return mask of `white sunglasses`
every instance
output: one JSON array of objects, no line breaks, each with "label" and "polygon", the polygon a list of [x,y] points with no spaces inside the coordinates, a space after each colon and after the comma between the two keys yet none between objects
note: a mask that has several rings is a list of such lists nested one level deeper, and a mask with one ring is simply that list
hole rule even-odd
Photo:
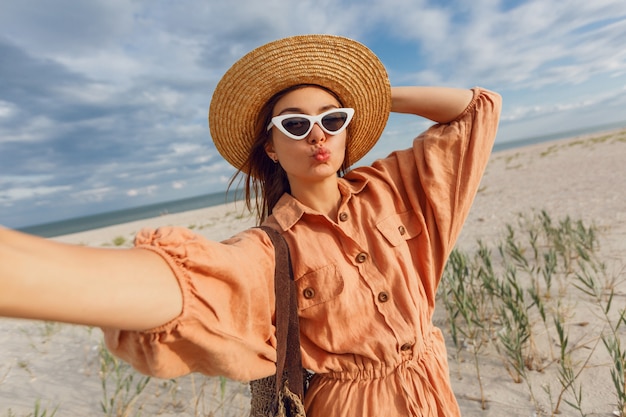
[{"label": "white sunglasses", "polygon": [[332,135],[340,134],[349,124],[354,114],[354,109],[350,108],[335,108],[315,116],[303,114],[286,114],[273,117],[267,128],[268,131],[275,126],[284,134],[290,138],[296,140],[300,140],[306,137],[311,131],[316,122],[325,133]]}]

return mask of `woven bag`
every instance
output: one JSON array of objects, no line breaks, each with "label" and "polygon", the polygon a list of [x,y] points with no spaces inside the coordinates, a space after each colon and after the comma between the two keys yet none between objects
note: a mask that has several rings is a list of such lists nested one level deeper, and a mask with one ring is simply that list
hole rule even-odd
[{"label": "woven bag", "polygon": [[[275,274],[276,322],[277,354],[276,375],[271,376],[250,382],[252,398],[250,417],[305,417],[303,399],[307,372],[302,369],[300,347],[299,326],[297,310],[297,294],[290,259],[288,246],[281,234],[272,228],[261,226],[271,239],[275,249],[276,265]],[[277,379],[278,374],[283,377]]]}]

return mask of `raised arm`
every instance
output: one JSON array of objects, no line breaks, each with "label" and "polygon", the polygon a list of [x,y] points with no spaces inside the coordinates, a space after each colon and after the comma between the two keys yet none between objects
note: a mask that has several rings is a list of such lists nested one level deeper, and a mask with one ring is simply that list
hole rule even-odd
[{"label": "raised arm", "polygon": [[170,267],[156,254],[143,249],[103,249],[63,244],[10,230],[0,227],[0,316],[47,320],[132,330],[143,330],[161,325],[176,317],[182,309],[182,294]]},{"label": "raised arm", "polygon": [[392,112],[414,114],[434,121],[440,123],[446,123],[452,121],[463,112],[472,100],[473,95],[472,90],[443,87],[433,87],[412,86],[408,87],[392,87],[391,91],[392,95]]}]

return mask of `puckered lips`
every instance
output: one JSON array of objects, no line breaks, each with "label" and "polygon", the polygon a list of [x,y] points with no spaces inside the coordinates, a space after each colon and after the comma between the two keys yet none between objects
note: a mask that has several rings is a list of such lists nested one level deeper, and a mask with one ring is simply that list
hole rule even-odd
[{"label": "puckered lips", "polygon": [[321,148],[317,148],[314,153],[313,156],[318,162],[326,162],[330,157],[331,153],[329,149],[322,147]]}]

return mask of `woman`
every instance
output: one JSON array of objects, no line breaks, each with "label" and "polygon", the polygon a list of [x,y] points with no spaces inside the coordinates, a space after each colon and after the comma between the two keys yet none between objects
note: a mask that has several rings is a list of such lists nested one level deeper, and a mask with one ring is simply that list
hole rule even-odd
[{"label": "woman", "polygon": [[[226,73],[215,90],[209,113],[210,132],[219,152],[245,176],[248,205],[255,196],[260,221],[280,232],[289,244],[297,288],[303,365],[315,373],[305,399],[308,416],[460,416],[449,381],[445,347],[441,332],[431,324],[436,290],[447,258],[467,216],[495,139],[500,107],[499,95],[477,88],[472,90],[420,87],[390,87],[384,67],[372,52],[357,42],[333,35],[294,36],[267,44],[247,54]],[[132,250],[107,250],[58,244],[7,230],[0,230],[0,314],[102,326],[109,349],[146,374],[169,378],[194,371],[248,381],[275,373],[274,297],[273,288],[274,250],[266,234],[255,227],[221,243],[209,241],[184,228],[169,228],[141,231]],[[366,154],[380,137],[390,111],[420,115],[437,123],[414,140],[411,148],[398,151],[368,166],[347,171],[348,167]]]}]

